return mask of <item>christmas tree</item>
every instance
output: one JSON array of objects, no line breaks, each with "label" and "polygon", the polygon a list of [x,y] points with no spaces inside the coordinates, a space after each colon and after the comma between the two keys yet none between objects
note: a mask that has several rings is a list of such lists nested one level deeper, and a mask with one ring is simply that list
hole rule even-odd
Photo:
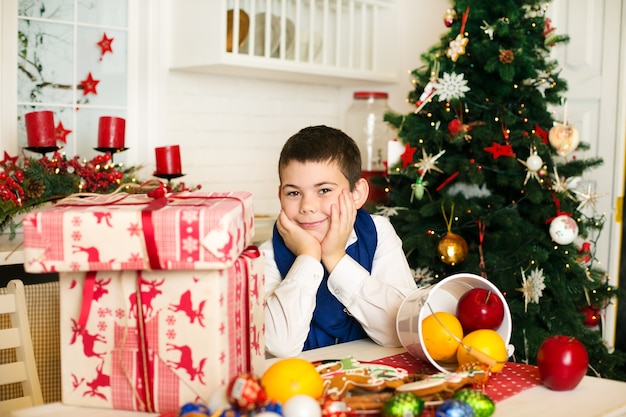
[{"label": "christmas tree", "polygon": [[448,30],[439,42],[421,56],[424,66],[412,71],[414,88],[407,99],[417,107],[409,114],[387,113],[384,120],[396,127],[402,153],[398,162],[390,161],[388,204],[380,210],[388,215],[403,240],[406,255],[420,285],[427,285],[459,272],[475,273],[493,282],[505,296],[511,311],[513,330],[511,342],[515,347],[514,361],[535,364],[539,346],[549,336],[557,334],[572,336],[585,343],[590,359],[589,374],[616,379],[625,379],[618,369],[625,362],[626,354],[606,346],[596,317],[620,292],[609,285],[606,272],[597,266],[593,244],[605,220],[594,212],[597,195],[584,186],[583,174],[604,162],[597,158],[577,158],[573,151],[589,148],[580,139],[576,127],[555,118],[549,107],[566,107],[567,82],[560,77],[558,63],[550,58],[551,48],[568,41],[567,35],[557,35],[546,15],[547,2],[524,0],[485,1],[481,0],[456,0],[443,18]]}]

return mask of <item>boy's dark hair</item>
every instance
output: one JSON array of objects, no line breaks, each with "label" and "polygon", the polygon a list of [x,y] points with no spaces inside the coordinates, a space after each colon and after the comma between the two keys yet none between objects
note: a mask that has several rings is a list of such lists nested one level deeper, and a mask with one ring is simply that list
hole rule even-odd
[{"label": "boy's dark hair", "polygon": [[361,155],[356,142],[341,130],[322,125],[305,127],[289,138],[284,145],[280,154],[278,168],[280,179],[282,168],[292,161],[305,162],[327,162],[336,163],[343,174],[348,179],[351,191],[361,176]]}]

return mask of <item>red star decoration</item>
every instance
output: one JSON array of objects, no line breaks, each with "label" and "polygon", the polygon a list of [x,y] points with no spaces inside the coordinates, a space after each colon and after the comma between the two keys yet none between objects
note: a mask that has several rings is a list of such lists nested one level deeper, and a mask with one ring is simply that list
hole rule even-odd
[{"label": "red star decoration", "polygon": [[103,37],[102,38],[97,44],[101,49],[101,53],[100,60],[102,60],[104,55],[108,52],[113,53],[113,51],[111,47],[112,41],[113,43],[114,38],[108,38],[106,34],[107,33],[103,33]]},{"label": "red star decoration", "polygon": [[67,142],[67,135],[71,133],[73,131],[71,130],[65,129],[62,123],[62,121],[60,121],[55,129],[55,133],[56,141],[60,141],[66,144]]},{"label": "red star decoration", "polygon": [[12,157],[10,157],[8,153],[5,150],[4,152],[4,158],[1,162],[0,160],[0,165],[5,166],[16,166],[18,156]]},{"label": "red star decoration", "polygon": [[96,91],[97,84],[101,81],[99,80],[95,80],[92,75],[90,71],[86,79],[81,81],[81,85],[83,86],[83,95],[88,95],[86,94],[92,93],[97,96],[97,89]]},{"label": "red star decoration", "polygon": [[539,136],[544,143],[547,144],[549,143],[548,134],[548,132],[543,130],[540,126],[536,124],[535,127],[535,135]]},{"label": "red star decoration", "polygon": [[515,153],[510,145],[501,145],[495,142],[493,142],[491,147],[484,148],[485,151],[493,154],[493,158],[496,159],[501,156],[515,157]]},{"label": "red star decoration", "polygon": [[401,155],[401,159],[403,163],[403,169],[407,169],[406,168],[413,160],[413,156],[417,149],[418,148],[411,148],[409,143],[405,143],[405,150],[403,154]]}]

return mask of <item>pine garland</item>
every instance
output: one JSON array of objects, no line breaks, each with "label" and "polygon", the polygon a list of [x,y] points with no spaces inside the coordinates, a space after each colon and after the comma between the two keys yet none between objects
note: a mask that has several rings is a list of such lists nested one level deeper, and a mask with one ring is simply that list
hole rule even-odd
[{"label": "pine garland", "polygon": [[99,193],[109,193],[119,188],[124,183],[137,183],[134,175],[136,168],[124,168],[122,164],[115,164],[111,159],[111,155],[107,153],[82,162],[78,156],[69,159],[63,154],[56,152],[50,157],[44,156],[39,159],[33,158],[25,158],[23,165],[17,164],[17,157],[11,158],[5,153],[4,160],[0,161],[0,233],[8,229],[10,233],[9,237],[11,241],[14,237],[21,221],[14,221],[17,216],[69,195],[82,192]]}]

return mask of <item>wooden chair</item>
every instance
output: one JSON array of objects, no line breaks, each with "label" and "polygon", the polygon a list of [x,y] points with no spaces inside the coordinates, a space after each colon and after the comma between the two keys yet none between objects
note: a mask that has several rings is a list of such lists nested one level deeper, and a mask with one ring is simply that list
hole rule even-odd
[{"label": "wooden chair", "polygon": [[15,384],[21,384],[21,396],[5,400],[0,402],[0,417],[7,416],[13,410],[44,404],[43,400],[34,355],[25,298],[24,286],[21,280],[12,280],[7,284],[7,294],[0,294],[0,314],[9,314],[11,323],[9,328],[0,329],[0,349],[14,349],[17,361],[0,364],[0,385]]}]

